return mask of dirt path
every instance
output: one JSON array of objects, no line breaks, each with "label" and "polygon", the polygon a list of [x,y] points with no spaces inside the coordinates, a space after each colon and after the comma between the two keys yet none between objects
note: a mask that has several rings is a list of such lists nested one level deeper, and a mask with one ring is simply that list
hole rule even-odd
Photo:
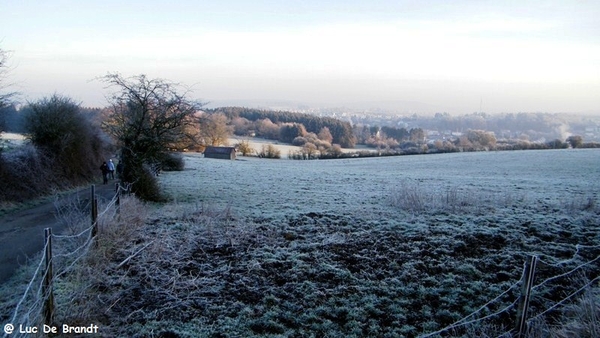
[{"label": "dirt path", "polygon": [[[32,208],[27,209],[8,214],[0,217],[0,284],[2,284],[11,278],[17,269],[22,265],[27,263],[28,259],[34,256],[44,248],[44,229],[51,226],[53,234],[60,234],[64,231],[66,226],[62,221],[57,218],[55,201],[50,201]],[[112,199],[114,192],[114,183],[117,181],[112,181],[106,185],[97,184],[95,187],[97,199]],[[80,190],[77,192],[61,197],[59,201],[67,201],[78,195],[81,201],[89,201],[90,197],[90,188]]]}]

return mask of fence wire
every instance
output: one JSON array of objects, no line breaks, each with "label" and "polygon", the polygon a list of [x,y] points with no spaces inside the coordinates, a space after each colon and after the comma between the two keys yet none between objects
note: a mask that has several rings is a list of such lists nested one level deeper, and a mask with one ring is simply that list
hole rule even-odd
[{"label": "fence wire", "polygon": [[43,252],[42,256],[32,277],[28,284],[26,289],[23,294],[19,302],[18,302],[13,315],[11,319],[11,323],[14,323],[17,317],[20,308],[30,291],[36,278],[38,277],[38,274],[42,266],[45,261],[46,255],[45,255],[47,247],[48,247],[48,242],[46,242],[46,243],[42,252]]},{"label": "fence wire", "polygon": [[[10,323],[18,322],[24,325],[31,325],[41,320],[42,306],[48,295],[42,295],[44,275],[39,273],[46,259],[45,253],[48,245],[46,240],[42,255],[34,273],[16,307]],[[479,314],[521,284],[521,280],[513,284],[505,291],[483,305],[475,311],[446,327],[437,331],[421,335],[420,338],[427,338],[462,327],[481,322],[499,315],[512,309],[518,303],[519,299],[499,310],[483,317],[469,320]],[[67,253],[54,254],[51,260],[54,264],[57,258],[73,258],[67,266],[59,269],[54,268],[57,272],[53,278],[58,278],[71,271],[76,264],[87,255],[94,240],[90,235],[83,243]],[[548,255],[541,253],[539,255],[547,257],[556,263],[551,263],[544,260],[539,260],[545,265],[551,267],[561,267],[566,264],[574,262],[582,249],[593,249],[600,248],[600,245],[583,245],[577,244],[572,259],[560,260]],[[556,309],[600,279],[599,275],[580,288],[540,313],[528,319],[527,324]],[[546,279],[533,287],[532,292],[553,281],[570,275],[600,260],[600,255],[595,258],[579,265],[564,273]],[[119,186],[114,196],[108,203],[104,210],[98,215],[98,219],[105,216],[117,203],[121,191],[129,192],[129,188]],[[94,224],[74,235],[59,235],[51,234],[54,238],[62,240],[75,240],[92,231]],[[34,288],[34,284],[38,284],[36,294],[31,294],[32,302],[20,317],[19,313],[23,305]],[[499,337],[510,335],[511,330],[503,333]],[[34,283],[38,277],[42,277],[39,283]],[[4,337],[9,337],[5,332]]]},{"label": "fence wire", "polygon": [[[520,285],[523,279],[523,275],[520,281],[514,284],[508,289],[493,299],[488,302],[472,313],[444,328],[418,337],[422,338],[426,338],[441,334],[463,326],[474,324],[498,315],[509,310],[517,304],[519,298],[503,309],[486,316],[468,321],[466,320],[478,314],[503,296],[507,294],[517,286]],[[595,281],[600,281],[600,276],[597,276],[589,282],[542,312],[526,320],[528,324],[557,308],[565,303],[576,295],[592,285]],[[574,268],[566,272],[546,279],[533,287],[531,291],[536,290],[552,281],[571,275],[584,268],[600,260],[600,255],[591,260],[581,264]],[[543,263],[548,266],[553,267],[559,267],[567,263],[574,261],[579,254],[581,249],[586,248],[593,249],[600,248],[600,245],[581,245],[577,244],[575,247],[576,251],[570,259],[560,261],[555,264],[551,264]],[[503,333],[497,337],[502,337],[511,333],[512,330]],[[548,257],[552,256],[544,255]]]},{"label": "fence wire", "polygon": [[[42,255],[32,276],[16,306],[9,322],[18,327],[16,323],[26,326],[38,326],[42,319],[43,305],[49,295],[43,294],[43,289],[44,280],[48,271],[40,273],[46,261],[46,251],[50,242],[47,239],[42,250]],[[73,269],[78,262],[87,255],[94,239],[89,235],[82,244],[64,253],[53,253],[49,263],[53,265],[54,274],[53,279],[61,277]],[[115,205],[119,197],[121,190],[127,191],[121,187],[98,216],[97,222],[73,235],[58,235],[52,234],[51,236],[62,241],[66,241],[64,247],[68,247],[68,243],[81,238],[86,234],[91,234],[92,229],[100,223],[100,218],[105,216]],[[28,335],[15,331],[10,337],[16,337]],[[58,264],[59,258],[63,258],[63,264]],[[9,336],[6,331],[2,337],[8,338]],[[57,246],[56,241],[52,246]],[[23,309],[26,303],[27,307]],[[35,281],[39,279],[39,283]]]},{"label": "fence wire", "polygon": [[536,319],[557,308],[576,295],[590,286],[595,282],[599,280],[600,280],[600,276],[597,276],[597,277],[593,279],[582,287],[577,290],[566,297],[549,308],[542,312],[529,319],[528,318],[528,323],[535,320]]},{"label": "fence wire", "polygon": [[498,315],[511,309],[517,302],[516,300],[508,306],[498,311],[480,318],[468,321],[466,320],[480,313],[490,305],[508,293],[520,284],[520,282],[517,282],[501,294],[485,304],[475,311],[452,324],[440,330],[433,332],[421,336],[419,337],[424,338],[431,337],[438,334],[452,330],[459,327],[468,325],[476,323]]},{"label": "fence wire", "polygon": [[594,259],[585,263],[582,264],[562,274],[558,275],[548,278],[539,284],[535,285],[532,289],[532,291],[537,289],[551,281],[564,277],[568,276],[583,268],[584,267],[589,265],[599,260],[600,260],[600,255]]}]

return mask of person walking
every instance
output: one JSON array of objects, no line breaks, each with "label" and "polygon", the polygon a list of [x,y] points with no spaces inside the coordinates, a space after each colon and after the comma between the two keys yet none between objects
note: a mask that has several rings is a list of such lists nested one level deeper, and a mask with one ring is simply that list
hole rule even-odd
[{"label": "person walking", "polygon": [[103,163],[100,167],[101,173],[102,171],[103,180],[103,184],[107,184],[108,182],[108,177],[109,171],[108,167],[107,162],[103,162]]},{"label": "person walking", "polygon": [[109,177],[110,179],[114,180],[115,176],[114,178],[115,166],[112,160],[113,159],[109,159],[108,165]]}]

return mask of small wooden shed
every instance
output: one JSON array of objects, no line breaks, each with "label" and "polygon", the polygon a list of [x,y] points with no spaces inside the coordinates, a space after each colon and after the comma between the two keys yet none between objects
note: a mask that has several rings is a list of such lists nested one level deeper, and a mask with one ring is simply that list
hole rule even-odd
[{"label": "small wooden shed", "polygon": [[204,153],[204,157],[207,158],[225,159],[234,160],[236,159],[236,151],[235,147],[223,147],[207,146],[205,149]]}]

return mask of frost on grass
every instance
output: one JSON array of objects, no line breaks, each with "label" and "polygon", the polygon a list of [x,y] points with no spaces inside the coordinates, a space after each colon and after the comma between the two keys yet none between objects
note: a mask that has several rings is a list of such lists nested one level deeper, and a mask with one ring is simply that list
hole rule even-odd
[{"label": "frost on grass", "polygon": [[[473,216],[442,215],[412,218],[410,222],[399,219],[380,220],[317,212],[302,213],[281,218],[244,218],[227,208],[199,206],[176,206],[149,221],[141,241],[152,245],[112,272],[110,291],[99,296],[103,303],[112,305],[106,312],[117,335],[145,336],[162,332],[184,337],[201,336],[258,336],[273,335],[294,336],[411,336],[440,329],[460,319],[511,287],[519,279],[526,254],[534,251],[547,252],[560,259],[574,259],[556,268],[547,268],[538,278],[547,278],[600,254],[600,250],[586,250],[573,258],[575,243],[593,244],[598,234],[574,231],[568,239],[560,236],[562,218],[545,217],[545,224],[527,224],[528,214],[501,215],[496,214]],[[569,290],[568,280],[540,288],[538,301],[532,302],[533,311],[543,310],[550,302]],[[499,333],[512,327],[516,314],[512,309],[495,318],[492,323]],[[489,307],[483,315],[498,311],[519,297],[515,288]],[[546,242],[534,236],[525,241],[526,231],[541,227],[555,242]],[[598,229],[597,219],[583,218],[577,220],[585,227]],[[598,273],[597,265],[591,272]]]},{"label": "frost on grass", "polygon": [[[510,289],[471,320],[501,310],[516,300],[525,256],[535,254],[542,258],[530,311],[534,316],[580,287],[584,280],[569,271],[600,256],[600,223],[594,175],[598,173],[598,161],[584,152],[565,152],[568,161],[576,160],[587,174],[566,172],[559,160],[547,161],[544,153],[530,152],[526,161],[514,154],[473,154],[334,161],[225,161],[188,157],[185,172],[162,174],[161,181],[176,202],[161,208],[148,218],[130,245],[112,250],[102,278],[94,280],[89,299],[97,299],[105,326],[113,336],[155,336],[186,337],[209,336],[412,336],[441,329],[472,313],[502,293]],[[498,336],[514,326],[514,307],[479,325],[458,328],[450,334]],[[596,261],[579,271],[597,277],[600,267]],[[556,322],[561,312],[547,315],[549,323]]]}]

